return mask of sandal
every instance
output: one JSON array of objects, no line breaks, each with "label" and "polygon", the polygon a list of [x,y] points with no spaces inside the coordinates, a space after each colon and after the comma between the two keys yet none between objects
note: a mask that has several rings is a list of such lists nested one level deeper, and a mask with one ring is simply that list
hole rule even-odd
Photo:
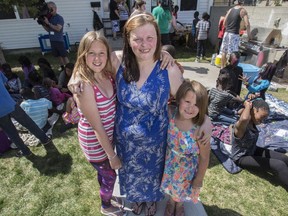
[{"label": "sandal", "polygon": [[124,210],[124,199],[120,198],[121,197],[112,196],[111,201],[111,205],[112,205],[121,209]]},{"label": "sandal", "polygon": [[132,210],[133,208],[132,212],[137,215],[140,215],[145,205],[145,202],[136,202],[132,204]]},{"label": "sandal", "polygon": [[174,216],[175,214],[175,209],[176,203],[170,199],[169,199],[166,205],[165,211],[164,215],[167,216]]},{"label": "sandal", "polygon": [[156,213],[157,209],[156,202],[148,202],[146,203],[145,216],[154,216]]},{"label": "sandal", "polygon": [[100,211],[103,215],[110,216],[124,216],[124,211],[123,213],[122,209],[119,208],[111,205],[109,208],[105,208],[101,207],[101,211]]},{"label": "sandal", "polygon": [[185,216],[184,209],[184,203],[181,203],[177,202],[176,205],[175,212],[175,216]]}]

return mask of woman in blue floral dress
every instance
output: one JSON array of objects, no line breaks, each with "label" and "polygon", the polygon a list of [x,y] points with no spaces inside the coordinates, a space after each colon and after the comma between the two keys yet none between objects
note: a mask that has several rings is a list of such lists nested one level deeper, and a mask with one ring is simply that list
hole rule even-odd
[{"label": "woman in blue floral dress", "polygon": [[[127,37],[124,38],[124,46],[122,60],[122,64],[116,67],[119,56],[112,61],[112,65],[117,69],[116,81],[118,101],[115,122],[114,139],[118,154],[122,162],[122,167],[119,171],[120,187],[121,194],[126,194],[127,201],[131,202],[134,214],[141,214],[142,209],[146,206],[145,211],[145,215],[151,216],[156,214],[156,202],[162,200],[164,196],[160,189],[164,166],[165,152],[167,140],[168,118],[168,107],[167,103],[170,95],[175,95],[177,90],[183,81],[182,75],[177,65],[171,66],[166,69],[161,69],[160,64],[160,54],[161,50],[159,29],[153,17],[149,14],[139,14],[130,18],[125,25],[124,33]],[[209,120],[205,120],[205,136],[204,140],[209,140],[206,135],[210,133],[211,128]]]},{"label": "woman in blue floral dress", "polygon": [[118,153],[123,165],[119,172],[121,194],[126,194],[128,201],[133,203],[134,214],[140,214],[146,204],[146,215],[154,215],[156,212],[156,202],[162,200],[164,196],[160,190],[160,186],[164,167],[164,161],[166,145],[168,122],[168,109],[167,104],[171,91],[174,95],[182,82],[182,75],[179,69],[176,65],[164,70],[160,68],[160,55],[161,51],[159,31],[157,24],[151,15],[139,15],[134,16],[127,22],[124,34],[129,36],[124,39],[123,63],[119,68],[116,75],[117,95],[118,100],[115,123],[115,142]]}]

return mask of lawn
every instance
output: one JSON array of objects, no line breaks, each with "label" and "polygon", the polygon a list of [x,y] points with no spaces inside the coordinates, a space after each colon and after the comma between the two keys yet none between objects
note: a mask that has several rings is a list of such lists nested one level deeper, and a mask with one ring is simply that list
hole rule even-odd
[{"label": "lawn", "polygon": [[[63,124],[61,120],[56,123],[53,133],[54,137],[53,141],[55,145],[50,145],[45,148],[41,146],[30,148],[36,156],[28,160],[22,157],[21,159],[14,157],[15,151],[11,150],[0,159],[1,192],[0,197],[0,216],[28,215],[30,216],[49,215],[55,216],[62,215],[88,215],[99,216],[100,202],[98,191],[98,186],[96,173],[91,166],[87,162],[80,149],[77,138],[77,131],[75,128],[60,134],[58,131]],[[287,192],[275,182],[272,180],[271,176],[264,176],[260,173],[251,173],[244,170],[240,173],[234,175],[227,173],[212,153],[210,163],[206,175],[204,185],[201,195],[201,200],[208,215],[220,216],[225,215],[231,216],[248,215],[258,216],[269,215],[277,216],[288,215],[287,208],[288,199]],[[17,61],[19,55],[6,55],[6,59],[13,67],[14,71],[19,71],[20,64]],[[288,101],[286,90],[281,90],[278,92],[269,92],[283,100]],[[178,56],[180,61],[191,58],[191,54],[187,51],[183,49]],[[55,71],[58,67],[58,62],[50,54],[44,55],[52,64]],[[37,59],[41,56],[40,52],[27,55],[36,65]],[[75,53],[71,52],[69,58],[75,61]]]}]

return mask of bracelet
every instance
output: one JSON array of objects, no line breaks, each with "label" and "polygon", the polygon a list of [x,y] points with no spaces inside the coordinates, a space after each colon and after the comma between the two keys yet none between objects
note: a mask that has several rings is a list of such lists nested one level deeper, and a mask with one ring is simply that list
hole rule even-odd
[{"label": "bracelet", "polygon": [[110,157],[108,155],[108,160],[113,160],[117,155],[117,153],[115,153],[114,156]]}]

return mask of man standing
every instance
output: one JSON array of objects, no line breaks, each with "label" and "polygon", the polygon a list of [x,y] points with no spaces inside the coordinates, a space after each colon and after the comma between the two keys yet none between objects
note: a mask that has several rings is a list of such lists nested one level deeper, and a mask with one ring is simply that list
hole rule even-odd
[{"label": "man standing", "polygon": [[111,0],[109,5],[110,11],[110,17],[112,28],[113,40],[116,40],[117,38],[117,32],[121,31],[120,30],[120,28],[119,24],[120,18],[118,7],[118,1],[120,0]]},{"label": "man standing", "polygon": [[221,68],[224,68],[226,64],[227,60],[227,54],[231,54],[232,52],[236,52],[240,49],[238,47],[239,45],[240,35],[239,37],[240,23],[243,18],[249,40],[250,38],[251,40],[250,25],[247,11],[241,6],[244,4],[244,0],[237,0],[235,1],[234,2],[235,6],[229,10],[225,17],[224,24],[225,28],[226,28],[221,47],[222,56],[221,63]]},{"label": "man standing", "polygon": [[53,56],[58,57],[60,62],[61,67],[61,71],[64,70],[64,66],[69,62],[67,55],[67,50],[66,52],[65,45],[63,35],[64,20],[63,17],[58,14],[57,13],[57,8],[55,3],[53,2],[48,2],[47,5],[50,11],[51,16],[52,17],[48,19],[46,16],[45,18],[43,28],[49,33],[49,37],[51,45],[52,51]]},{"label": "man standing", "polygon": [[169,31],[170,33],[170,24],[172,17],[169,5],[167,2],[169,1],[159,1],[158,6],[153,9],[152,13],[158,24],[160,30],[161,36],[161,41],[162,45],[168,45],[171,43],[170,40]]}]

